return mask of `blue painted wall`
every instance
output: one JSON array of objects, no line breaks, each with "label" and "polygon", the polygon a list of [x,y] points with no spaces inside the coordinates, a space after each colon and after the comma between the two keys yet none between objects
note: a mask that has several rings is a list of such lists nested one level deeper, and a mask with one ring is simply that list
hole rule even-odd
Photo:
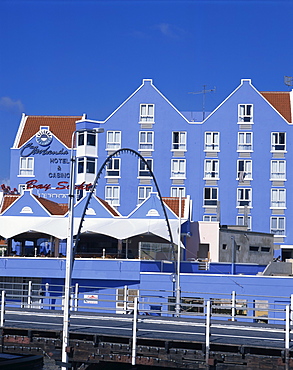
[{"label": "blue painted wall", "polygon": [[[138,150],[139,134],[141,130],[154,132],[154,150],[151,156],[154,165],[153,169],[163,197],[170,196],[171,186],[185,186],[186,194],[190,195],[193,202],[193,221],[202,220],[205,213],[203,205],[203,191],[205,186],[204,175],[204,161],[206,157],[204,150],[204,136],[206,131],[215,131],[220,132],[220,152],[218,153],[220,178],[217,183],[218,190],[221,207],[221,224],[235,225],[237,215],[241,215],[236,206],[236,197],[238,184],[237,177],[237,160],[240,156],[237,152],[237,138],[238,132],[253,132],[253,150],[251,154],[253,179],[248,187],[252,189],[252,207],[249,212],[252,219],[252,231],[270,232],[270,218],[272,214],[270,207],[270,194],[272,186],[270,179],[270,163],[272,159],[271,146],[271,132],[285,132],[287,146],[285,156],[287,171],[287,178],[283,185],[287,190],[286,208],[281,216],[286,218],[286,237],[283,243],[293,245],[293,232],[289,226],[293,221],[293,200],[290,195],[293,184],[293,174],[290,170],[293,164],[292,145],[293,139],[292,127],[277,113],[248,80],[243,80],[237,89],[202,122],[196,122],[188,121],[157,89],[149,80],[144,80],[143,84],[113,113],[101,124],[105,132],[98,135],[99,144],[98,161],[100,166],[107,157],[106,144],[107,131],[112,130],[122,131],[122,142],[121,147],[127,147]],[[118,180],[118,184],[108,183],[103,174],[98,184],[97,195],[105,199],[105,185],[120,185],[120,205],[118,209],[121,214],[126,216],[137,206],[138,185],[142,185],[138,178],[138,159],[131,154],[121,154],[121,176]],[[172,185],[171,175],[171,159],[175,158],[171,150],[172,136],[172,131],[187,131],[187,150],[184,157],[186,161],[186,178],[183,185]],[[56,165],[49,165],[49,155],[35,155],[35,177],[39,183],[49,183],[48,172],[56,173]],[[139,123],[139,110],[142,103],[155,104],[155,122],[152,129],[142,129]],[[253,104],[253,123],[251,129],[241,129],[238,123],[238,104]],[[11,161],[11,186],[16,188],[18,183],[23,183],[32,178],[19,178],[18,174],[20,150],[13,149]],[[51,148],[57,151],[65,147],[54,137]],[[66,190],[55,200],[51,194],[51,199],[61,202],[66,202]],[[62,172],[69,173],[69,164],[64,164]],[[62,156],[65,160],[69,156]],[[36,194],[41,191],[36,189]]]}]

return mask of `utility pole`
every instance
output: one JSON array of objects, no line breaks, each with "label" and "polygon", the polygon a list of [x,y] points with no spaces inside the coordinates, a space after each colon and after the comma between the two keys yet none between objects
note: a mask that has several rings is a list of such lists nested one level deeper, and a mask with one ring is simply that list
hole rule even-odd
[{"label": "utility pole", "polygon": [[205,118],[205,103],[206,93],[208,92],[212,92],[216,91],[216,87],[215,87],[212,89],[206,89],[206,86],[208,85],[203,85],[203,90],[199,92],[189,92],[189,94],[203,94],[203,101],[202,105],[203,117],[203,121]]}]

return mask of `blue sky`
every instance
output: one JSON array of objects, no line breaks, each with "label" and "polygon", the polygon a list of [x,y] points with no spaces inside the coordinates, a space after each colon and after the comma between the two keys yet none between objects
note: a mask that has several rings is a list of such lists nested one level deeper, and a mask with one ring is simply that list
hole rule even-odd
[{"label": "blue sky", "polygon": [[288,91],[284,81],[284,75],[293,76],[292,22],[293,0],[231,1],[140,0],[126,1],[73,0],[69,1],[40,0],[30,1],[0,0],[0,133],[1,137],[0,158],[0,184],[9,178],[10,150],[23,112],[29,115],[80,115],[85,113],[92,119],[104,119],[140,85],[143,78],[152,78],[154,83],[179,110],[202,110],[202,95],[187,93],[202,91],[204,84],[209,89],[216,87],[216,91],[206,95],[206,110],[212,110],[239,85],[241,78],[251,78],[254,85],[259,91]]}]

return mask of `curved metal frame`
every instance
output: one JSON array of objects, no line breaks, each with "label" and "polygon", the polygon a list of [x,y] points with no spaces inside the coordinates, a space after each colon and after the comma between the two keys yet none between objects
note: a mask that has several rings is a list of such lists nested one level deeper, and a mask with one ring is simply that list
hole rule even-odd
[{"label": "curved metal frame", "polygon": [[73,260],[80,238],[82,226],[88,206],[90,202],[93,193],[97,185],[99,179],[108,162],[114,157],[121,153],[129,153],[133,154],[142,160],[147,167],[151,175],[158,193],[161,204],[164,214],[165,220],[167,224],[168,231],[172,248],[172,253],[174,261],[175,259],[174,245],[172,233],[165,206],[154,174],[144,157],[143,158],[141,154],[134,150],[129,148],[122,148],[117,150],[106,158],[106,159],[100,168],[97,174],[87,198],[80,222],[76,237],[74,249],[73,254]]}]

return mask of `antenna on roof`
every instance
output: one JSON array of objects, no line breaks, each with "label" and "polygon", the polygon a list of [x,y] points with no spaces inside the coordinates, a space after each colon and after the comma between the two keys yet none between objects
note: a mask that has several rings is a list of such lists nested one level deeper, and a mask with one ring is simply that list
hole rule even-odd
[{"label": "antenna on roof", "polygon": [[216,91],[216,87],[215,87],[212,89],[208,89],[207,91],[206,86],[207,85],[203,85],[203,90],[199,92],[189,92],[189,94],[203,94],[203,101],[202,105],[203,117],[203,121],[205,118],[205,96],[207,92],[212,92]]},{"label": "antenna on roof", "polygon": [[293,86],[293,77],[288,76],[284,76],[284,82],[286,86],[291,87]]}]

